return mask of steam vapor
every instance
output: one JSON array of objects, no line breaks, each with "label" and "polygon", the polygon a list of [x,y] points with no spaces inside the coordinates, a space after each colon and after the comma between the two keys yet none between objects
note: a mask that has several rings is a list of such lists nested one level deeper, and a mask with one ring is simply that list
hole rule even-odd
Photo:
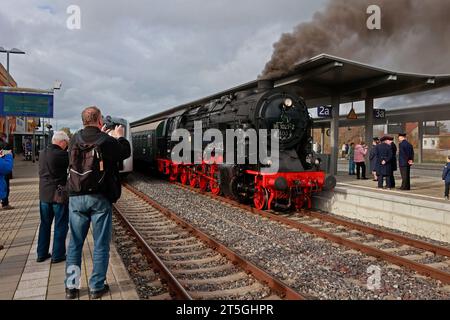
[{"label": "steam vapor", "polygon": [[[311,22],[299,24],[292,33],[283,34],[278,42],[274,43],[274,51],[271,59],[266,65],[260,77],[265,78],[281,76],[297,64],[305,60],[322,53],[326,53],[400,71],[437,74],[450,73],[450,22],[449,18],[450,8],[450,0],[330,0],[324,12],[316,12]],[[379,5],[381,9],[381,30],[368,30],[366,23],[369,16],[366,12],[368,5]]]}]

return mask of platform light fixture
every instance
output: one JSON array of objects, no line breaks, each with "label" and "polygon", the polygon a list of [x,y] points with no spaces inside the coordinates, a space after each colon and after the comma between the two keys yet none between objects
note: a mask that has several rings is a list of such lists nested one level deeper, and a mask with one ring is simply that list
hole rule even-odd
[{"label": "platform light fixture", "polygon": [[7,69],[8,75],[10,75],[9,68],[9,54],[25,54],[25,52],[19,49],[15,48],[8,50],[3,47],[0,47],[0,52],[2,53],[6,53],[7,55]]}]

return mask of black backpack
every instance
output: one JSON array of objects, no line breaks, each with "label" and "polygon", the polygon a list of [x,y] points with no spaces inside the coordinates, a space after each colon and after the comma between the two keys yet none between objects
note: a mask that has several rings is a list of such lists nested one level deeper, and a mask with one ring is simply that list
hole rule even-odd
[{"label": "black backpack", "polygon": [[101,145],[106,139],[102,139],[93,143],[87,143],[82,139],[79,133],[74,138],[74,142],[70,149],[69,160],[69,172],[68,185],[70,193],[81,194],[91,194],[100,193],[104,188],[103,184],[105,179],[106,174],[101,149]]}]

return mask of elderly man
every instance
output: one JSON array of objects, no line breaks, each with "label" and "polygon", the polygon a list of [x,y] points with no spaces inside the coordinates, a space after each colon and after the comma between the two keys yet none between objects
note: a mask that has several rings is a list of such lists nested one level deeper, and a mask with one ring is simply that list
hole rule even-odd
[{"label": "elderly man", "polygon": [[92,106],[84,109],[81,116],[84,128],[74,135],[70,143],[69,156],[70,154],[69,177],[68,182],[70,199],[69,204],[69,215],[71,236],[66,263],[66,299],[75,299],[79,293],[77,281],[77,270],[80,271],[83,245],[91,224],[94,239],[93,262],[93,271],[89,281],[90,299],[98,299],[109,290],[109,286],[105,283],[109,260],[109,254],[112,229],[112,204],[120,198],[121,192],[121,186],[119,172],[119,164],[130,156],[131,152],[130,144],[124,137],[124,129],[121,125],[108,132],[103,124],[101,112],[97,107]]},{"label": "elderly man", "polygon": [[[37,252],[37,262],[42,262],[51,257],[53,263],[65,261],[66,257],[66,248],[65,243],[68,230],[68,203],[62,199],[58,195],[65,187],[67,180],[67,172],[69,161],[67,150],[69,142],[69,138],[65,132],[61,131],[56,131],[53,136],[51,145],[41,152],[39,164],[39,172],[40,180],[39,185],[40,207],[40,221]],[[54,218],[55,222],[52,255],[49,252],[51,228]]]},{"label": "elderly man", "polygon": [[393,173],[392,162],[394,155],[392,146],[393,138],[388,136],[383,136],[380,140],[382,143],[376,147],[376,154],[375,156],[377,160],[376,166],[376,170],[378,178],[378,188],[383,188],[383,183],[386,178],[386,184],[388,189],[393,189],[391,177]]},{"label": "elderly man", "polygon": [[414,157],[414,151],[413,147],[407,140],[405,132],[404,133],[399,134],[399,164],[402,180],[401,190],[410,190],[411,186],[410,185],[410,176],[411,166],[413,165]]}]

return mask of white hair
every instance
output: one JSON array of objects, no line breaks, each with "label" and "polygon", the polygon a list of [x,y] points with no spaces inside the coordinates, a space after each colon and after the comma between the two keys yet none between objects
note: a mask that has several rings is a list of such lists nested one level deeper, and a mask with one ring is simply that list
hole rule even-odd
[{"label": "white hair", "polygon": [[52,143],[55,144],[58,142],[64,141],[69,142],[70,139],[69,138],[67,134],[63,131],[55,131],[52,138]]}]

